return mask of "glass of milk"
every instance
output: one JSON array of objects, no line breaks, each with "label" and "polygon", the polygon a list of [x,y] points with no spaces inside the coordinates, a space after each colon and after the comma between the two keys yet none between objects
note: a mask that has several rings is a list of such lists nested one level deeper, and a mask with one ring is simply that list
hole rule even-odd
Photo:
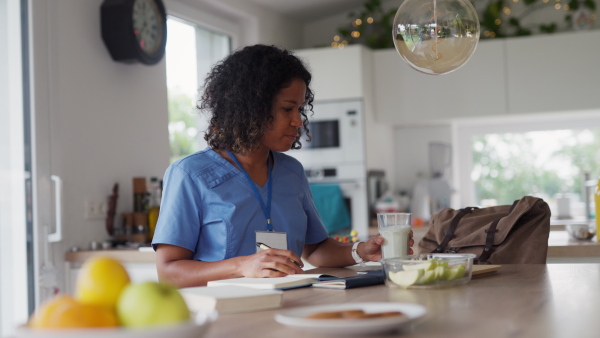
[{"label": "glass of milk", "polygon": [[385,239],[382,245],[382,258],[390,258],[404,256],[408,256],[409,244],[409,236],[411,229],[411,213],[378,213],[377,217],[379,234]]}]

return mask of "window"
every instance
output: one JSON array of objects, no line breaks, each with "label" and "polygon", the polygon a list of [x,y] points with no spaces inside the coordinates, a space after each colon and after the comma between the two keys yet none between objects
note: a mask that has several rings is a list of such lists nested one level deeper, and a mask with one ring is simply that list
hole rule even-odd
[{"label": "window", "polygon": [[600,118],[597,113],[583,115],[574,113],[546,120],[542,115],[536,122],[514,119],[494,125],[488,123],[478,126],[458,127],[460,156],[458,161],[461,191],[468,197],[462,199],[462,205],[487,205],[510,204],[515,200],[527,195],[542,197],[551,207],[553,216],[558,216],[558,200],[567,199],[570,204],[569,213],[559,216],[585,217],[587,213],[593,213],[593,199],[589,199],[587,209],[584,201],[594,189],[593,185],[586,193],[585,184],[600,178],[600,130]]},{"label": "window", "polygon": [[167,22],[168,37],[166,49],[167,77],[169,120],[169,135],[171,150],[171,162],[193,153],[205,147],[206,143],[203,138],[207,123],[205,117],[198,114],[195,108],[198,96],[198,91],[203,82],[206,75],[214,64],[229,54],[231,50],[231,39],[228,35],[214,32],[187,21],[169,15]]}]

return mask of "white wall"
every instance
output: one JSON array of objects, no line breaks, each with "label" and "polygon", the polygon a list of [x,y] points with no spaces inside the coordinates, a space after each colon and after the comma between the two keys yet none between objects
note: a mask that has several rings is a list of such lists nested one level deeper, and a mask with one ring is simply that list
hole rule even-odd
[{"label": "white wall", "polygon": [[[104,240],[107,236],[104,219],[92,220],[84,219],[84,201],[104,199],[111,194],[114,182],[119,184],[117,214],[132,211],[132,177],[137,176],[162,176],[169,163],[168,118],[165,60],[152,66],[118,63],[112,60],[102,41],[99,21],[101,0],[54,0],[31,2],[32,20],[32,46],[34,81],[35,146],[37,151],[36,174],[38,178],[36,208],[36,231],[40,234],[42,226],[51,225],[54,230],[55,204],[50,175],[57,175],[64,179],[62,209],[64,229],[62,242],[52,245],[52,255],[56,263],[62,261],[65,252],[73,245],[86,249],[91,241]],[[301,45],[301,31],[299,23],[258,8],[253,8],[244,3],[235,3],[236,7],[227,11],[185,0],[168,0],[166,4],[168,13],[186,13],[186,19],[204,20],[214,29],[236,35],[234,42],[239,46],[256,43],[276,44],[283,47],[296,48]],[[221,5],[234,5],[234,1],[215,1]],[[58,265],[60,276],[63,267]]]},{"label": "white wall", "polygon": [[411,194],[419,173],[430,175],[428,146],[430,142],[439,142],[452,143],[452,135],[450,126],[444,125],[439,126],[408,127],[406,128],[399,127],[395,129],[395,142],[391,148],[396,150],[396,158],[395,163],[397,187],[398,191],[405,191]]},{"label": "white wall", "polygon": [[55,262],[61,262],[65,253],[72,245],[87,248],[90,241],[107,239],[104,220],[84,220],[84,200],[89,199],[104,199],[111,194],[114,182],[119,184],[118,213],[130,211],[132,207],[132,176],[162,176],[169,162],[168,122],[165,65],[164,60],[154,66],[118,63],[112,60],[101,39],[99,13],[101,1],[56,0],[51,2],[43,1],[31,1],[32,19],[32,42],[34,93],[33,111],[35,116],[36,158],[37,193],[36,228],[38,234],[44,225],[54,224],[54,202],[49,175],[59,175],[63,180],[62,210],[64,229],[62,242],[51,245]]},{"label": "white wall", "polygon": [[[276,45],[283,48],[292,49],[302,48],[302,23],[290,17],[286,17],[264,8],[252,4],[244,0],[167,0],[165,4],[168,11],[172,10],[174,14],[188,16],[190,20],[195,21],[200,24],[207,24],[211,28],[235,35],[233,45],[234,49],[248,45],[259,43]],[[223,22],[236,26],[234,30],[223,30]]]}]

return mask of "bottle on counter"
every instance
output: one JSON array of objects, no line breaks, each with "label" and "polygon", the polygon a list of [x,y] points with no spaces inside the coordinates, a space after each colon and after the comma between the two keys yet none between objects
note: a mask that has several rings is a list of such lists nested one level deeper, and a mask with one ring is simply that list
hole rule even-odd
[{"label": "bottle on counter", "polygon": [[162,192],[161,184],[156,177],[152,177],[150,185],[151,185],[150,198],[148,214],[148,240],[151,241],[153,237],[160,211],[161,198]]},{"label": "bottle on counter", "polygon": [[145,177],[133,177],[133,192],[134,202],[133,206],[134,212],[145,212],[147,204],[147,195],[148,191]]},{"label": "bottle on counter", "polygon": [[137,212],[133,214],[133,218],[134,224],[132,229],[131,242],[136,243],[142,245],[146,244],[148,235],[148,214],[145,212]]}]

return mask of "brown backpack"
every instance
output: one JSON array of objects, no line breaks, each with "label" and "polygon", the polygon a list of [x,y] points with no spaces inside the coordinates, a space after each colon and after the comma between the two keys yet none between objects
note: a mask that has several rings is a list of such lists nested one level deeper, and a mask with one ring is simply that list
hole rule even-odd
[{"label": "brown backpack", "polygon": [[483,208],[469,207],[457,210],[448,208],[441,211],[433,216],[430,221],[429,230],[418,244],[418,253],[473,253],[477,255],[475,264],[545,264],[547,255],[549,233],[550,229],[550,210],[547,203],[541,199],[530,196],[526,196],[510,205],[506,205]]}]

